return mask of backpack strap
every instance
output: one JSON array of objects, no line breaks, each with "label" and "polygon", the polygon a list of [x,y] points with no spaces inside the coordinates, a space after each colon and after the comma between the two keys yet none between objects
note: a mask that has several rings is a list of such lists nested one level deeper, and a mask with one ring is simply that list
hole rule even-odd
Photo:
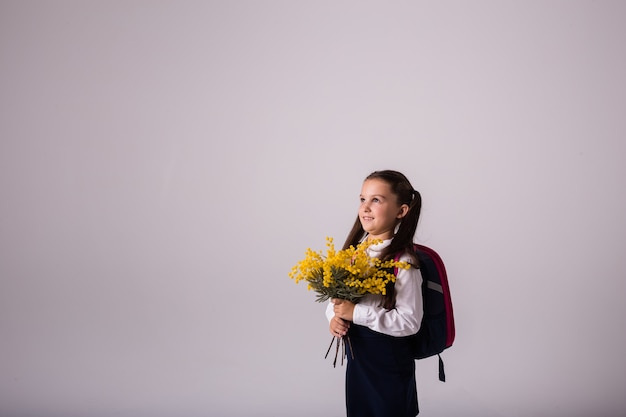
[{"label": "backpack strap", "polygon": [[438,354],[439,372],[439,379],[441,382],[445,382],[446,380],[444,367],[444,363],[440,355],[441,354]]}]

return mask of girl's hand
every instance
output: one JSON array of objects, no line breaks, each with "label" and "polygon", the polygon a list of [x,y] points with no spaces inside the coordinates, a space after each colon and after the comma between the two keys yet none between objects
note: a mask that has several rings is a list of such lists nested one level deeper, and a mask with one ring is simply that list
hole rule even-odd
[{"label": "girl's hand", "polygon": [[353,313],[355,304],[346,300],[338,299],[331,299],[334,305],[334,310],[335,316],[340,318],[346,321],[353,321]]},{"label": "girl's hand", "polygon": [[330,322],[330,333],[334,336],[338,337],[342,337],[346,335],[350,325],[350,323],[334,315]]}]

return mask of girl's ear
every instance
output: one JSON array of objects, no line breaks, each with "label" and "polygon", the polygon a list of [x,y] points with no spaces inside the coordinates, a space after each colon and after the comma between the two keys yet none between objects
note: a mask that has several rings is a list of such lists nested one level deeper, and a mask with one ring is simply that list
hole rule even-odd
[{"label": "girl's ear", "polygon": [[409,210],[409,206],[406,204],[404,204],[400,206],[400,210],[396,218],[399,219],[403,218],[408,212]]}]

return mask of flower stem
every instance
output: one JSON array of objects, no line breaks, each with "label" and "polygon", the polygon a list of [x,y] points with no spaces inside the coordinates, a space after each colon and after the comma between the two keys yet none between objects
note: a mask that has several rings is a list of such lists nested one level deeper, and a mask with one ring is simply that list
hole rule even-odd
[{"label": "flower stem", "polygon": [[333,336],[333,339],[332,337],[331,342],[326,353],[325,358],[324,356],[325,360],[327,358],[330,351],[332,347],[333,343],[335,340],[335,336]]}]

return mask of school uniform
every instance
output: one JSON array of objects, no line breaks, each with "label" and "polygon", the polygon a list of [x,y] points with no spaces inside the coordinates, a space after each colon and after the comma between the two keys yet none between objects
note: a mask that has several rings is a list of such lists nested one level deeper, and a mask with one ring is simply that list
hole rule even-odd
[{"label": "school uniform", "polygon": [[[382,295],[366,295],[355,305],[352,322],[346,338],[346,354],[347,358],[346,377],[346,408],[348,417],[414,417],[419,413],[415,377],[415,362],[411,354],[410,340],[406,337],[418,332],[423,314],[421,290],[422,279],[419,269],[398,270],[395,286],[396,294],[396,307],[388,311],[381,306]],[[389,245],[392,240],[386,240],[381,243],[367,248],[369,257],[378,257],[382,249]],[[325,313],[329,321],[334,317],[333,303],[329,302]],[[408,262],[412,259],[404,254],[399,260]]]}]

